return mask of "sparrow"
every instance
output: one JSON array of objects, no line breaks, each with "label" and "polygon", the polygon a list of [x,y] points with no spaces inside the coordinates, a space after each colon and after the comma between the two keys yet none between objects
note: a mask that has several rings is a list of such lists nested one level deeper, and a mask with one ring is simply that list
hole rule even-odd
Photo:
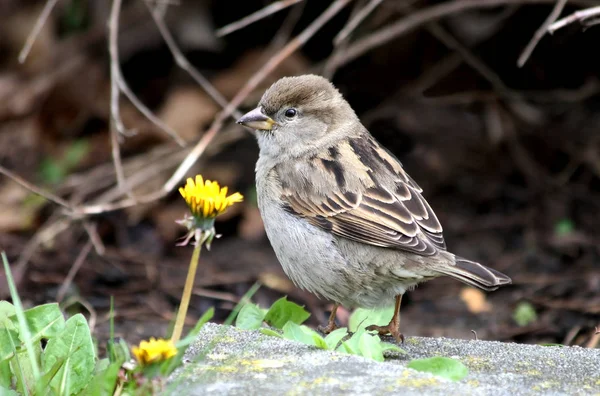
[{"label": "sparrow", "polygon": [[325,334],[336,329],[335,319],[338,306],[371,308],[389,306],[395,301],[394,314],[388,326],[368,326],[368,330],[391,335],[401,342],[404,338],[400,330],[400,307],[403,294],[420,283],[445,275],[489,292],[512,282],[509,277],[484,265],[456,256],[447,250],[440,223],[416,182],[410,177],[396,157],[377,142],[361,122],[349,104],[331,82],[318,75],[303,75],[279,79],[264,93],[257,107],[239,119],[238,123],[255,130],[259,147],[259,157],[256,164],[256,183],[258,204],[268,238],[284,271],[293,284],[335,304],[326,327],[320,328]]}]

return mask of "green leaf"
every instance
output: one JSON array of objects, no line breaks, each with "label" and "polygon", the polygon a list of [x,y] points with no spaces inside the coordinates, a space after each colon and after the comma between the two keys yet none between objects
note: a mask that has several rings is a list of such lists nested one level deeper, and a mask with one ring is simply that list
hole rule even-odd
[{"label": "green leaf", "polygon": [[51,369],[44,373],[44,375],[40,378],[40,382],[42,389],[47,389],[47,388],[50,384],[58,372],[61,367],[64,363],[64,359],[62,359],[55,362]]},{"label": "green leaf", "polygon": [[[40,370],[38,362],[39,354],[38,350],[41,349],[39,343],[32,342],[31,337],[31,333],[27,324],[27,320],[25,316],[22,304],[19,296],[16,287],[5,252],[3,251],[1,254],[7,282],[15,309],[15,315],[18,321],[18,328],[19,336],[24,342],[28,356],[28,361],[32,376],[36,382],[40,377]],[[14,339],[10,339],[15,351],[16,342]]]},{"label": "green leaf", "polygon": [[376,325],[383,326],[388,324],[392,318],[394,313],[394,306],[377,309],[367,309],[359,308],[354,311],[350,317],[349,322],[349,328],[350,332],[356,332],[360,327],[365,328],[371,325]]},{"label": "green leaf", "polygon": [[345,328],[339,328],[333,331],[325,337],[325,341],[328,347],[327,349],[331,350],[335,350],[340,343],[342,339],[348,335],[348,333],[347,328],[343,327]]},{"label": "green leaf", "polygon": [[554,233],[557,235],[561,236],[568,235],[574,232],[575,228],[575,225],[572,220],[568,219],[562,219],[555,224],[554,229]]},{"label": "green leaf", "polygon": [[110,358],[111,362],[117,363],[121,365],[125,362],[131,359],[131,357],[128,344],[124,339],[120,338],[117,341],[112,343],[112,353]]},{"label": "green leaf", "polygon": [[353,333],[351,337],[347,340],[342,342],[340,346],[337,350],[341,352],[352,354],[360,355],[360,349],[359,345],[360,339],[366,332],[365,327],[359,327],[357,331]]},{"label": "green leaf", "polygon": [[385,342],[381,342],[381,344],[383,351],[384,352],[388,351],[397,352],[401,354],[407,354],[407,352],[403,349],[401,348],[397,345],[391,343]]},{"label": "green leaf", "polygon": [[0,320],[2,320],[11,316],[15,314],[15,309],[13,305],[7,301],[2,300],[4,301],[0,301]]},{"label": "green leaf", "polygon": [[287,300],[287,297],[282,297],[274,303],[268,311],[264,318],[264,320],[272,326],[281,330],[287,322],[292,322],[299,325],[308,319],[310,315],[303,307]]},{"label": "green leaf", "polygon": [[383,353],[383,349],[381,345],[381,341],[378,335],[376,335],[365,332],[360,338],[358,343],[360,355],[380,362],[384,361]]},{"label": "green leaf", "polygon": [[83,315],[78,314],[68,319],[62,332],[49,339],[48,343],[42,355],[42,366],[45,372],[49,370],[59,361],[64,359],[64,363],[57,374],[51,382],[51,388],[59,390],[58,394],[64,394],[68,388],[68,394],[77,393],[87,385],[91,378],[95,367],[95,352],[88,324]]},{"label": "green leaf", "polygon": [[257,304],[247,303],[241,309],[236,319],[236,327],[242,329],[253,330],[261,328],[266,312],[256,305]]},{"label": "green leaf", "polygon": [[7,387],[0,385],[0,395],[5,396],[20,396],[18,392]]},{"label": "green leaf", "polygon": [[459,381],[468,375],[468,369],[464,364],[457,360],[446,357],[431,357],[433,358],[416,359],[409,362],[407,367],[421,372],[426,372],[434,374],[434,375],[449,379],[453,381]]},{"label": "green leaf", "polygon": [[[97,364],[94,376],[87,386],[80,395],[85,396],[102,396],[113,395],[117,383],[119,371],[121,367],[121,364],[117,362],[112,362],[106,366]],[[100,361],[107,360],[109,359],[103,359]]]},{"label": "green leaf", "polygon": [[[328,350],[329,348],[327,343],[322,336],[315,331],[311,329],[308,328],[311,332],[314,345],[319,349]],[[304,327],[304,325],[301,326]]]},{"label": "green leaf", "polygon": [[523,301],[518,304],[513,313],[513,320],[520,326],[526,326],[536,321],[537,319],[537,314],[534,307],[528,302]]},{"label": "green leaf", "polygon": [[303,325],[302,326],[297,324],[292,321],[288,321],[283,327],[283,338],[284,338],[301,342],[305,344],[315,346],[321,349],[327,349],[327,344],[323,338],[315,331]]},{"label": "green leaf", "polygon": [[46,158],[41,161],[40,166],[39,174],[43,181],[48,184],[58,184],[65,178],[66,172],[63,165],[55,159],[51,158]]},{"label": "green leaf", "polygon": [[18,333],[12,322],[5,318],[0,324],[0,362],[6,361],[6,359],[10,358],[14,355],[16,348],[16,344],[14,350],[12,345],[11,340],[18,344]]},{"label": "green leaf", "polygon": [[269,328],[261,328],[259,331],[263,334],[270,336],[274,336],[280,338],[284,338],[283,335],[276,331]]},{"label": "green leaf", "polygon": [[[8,360],[0,362],[0,388],[1,390],[3,386],[7,388],[11,386],[11,379],[12,375],[11,373],[10,364]],[[2,394],[0,391],[0,395]]]},{"label": "green leaf", "polygon": [[[41,345],[40,343],[34,343],[32,346],[31,352],[35,357],[35,362],[30,359],[30,351],[23,349],[17,352],[9,361],[11,365],[11,371],[15,374],[17,391],[22,394],[40,394],[39,382],[40,378],[36,374],[36,368],[39,368],[39,363],[38,359],[42,352]],[[13,340],[14,342],[18,342],[17,340]]]},{"label": "green leaf", "polygon": [[[63,330],[65,323],[64,317],[57,303],[50,303],[37,306],[24,311],[25,318],[31,335],[31,341],[36,342],[43,338],[49,338]],[[18,323],[16,316],[10,317],[16,325]],[[22,335],[20,335],[21,340],[23,341]]]},{"label": "green leaf", "polygon": [[65,168],[70,171],[70,170],[78,165],[86,157],[90,150],[90,143],[86,140],[77,140],[70,145],[65,153],[63,163]]}]

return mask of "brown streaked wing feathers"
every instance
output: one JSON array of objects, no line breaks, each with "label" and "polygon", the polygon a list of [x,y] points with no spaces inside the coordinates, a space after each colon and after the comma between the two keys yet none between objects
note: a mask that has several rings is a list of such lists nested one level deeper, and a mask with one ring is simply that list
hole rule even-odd
[{"label": "brown streaked wing feathers", "polygon": [[[396,164],[400,172],[393,172],[398,176],[396,190],[392,192],[376,183],[375,176],[376,172],[370,172],[375,185],[358,195],[350,192],[342,192],[342,185],[334,196],[311,200],[297,195],[294,191],[287,190],[282,197],[288,211],[305,218],[312,224],[331,232],[335,235],[375,246],[404,250],[427,256],[435,254],[438,249],[446,250],[441,226],[431,208],[422,196],[420,187],[404,171],[398,161],[394,164],[388,163],[396,158],[386,152],[387,156],[383,159],[376,150],[384,150],[373,140],[369,139],[368,143],[371,147],[361,146],[360,155],[369,155],[368,163],[372,167],[378,165],[373,161],[380,161],[382,168],[375,170],[381,172],[384,166],[389,170]],[[364,164],[368,162],[360,158]]]}]

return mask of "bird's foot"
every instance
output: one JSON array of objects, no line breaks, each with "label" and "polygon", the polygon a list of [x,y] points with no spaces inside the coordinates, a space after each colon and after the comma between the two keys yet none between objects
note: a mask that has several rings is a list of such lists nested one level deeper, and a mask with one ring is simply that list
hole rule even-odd
[{"label": "bird's foot", "polygon": [[328,322],[327,326],[318,326],[317,329],[324,334],[329,334],[335,330],[339,328],[338,327],[335,322]]},{"label": "bird's foot", "polygon": [[367,331],[377,331],[381,335],[385,335],[389,334],[393,336],[395,340],[399,343],[404,343],[405,339],[403,334],[399,330],[399,324],[391,322],[385,326],[371,325],[366,328]]}]

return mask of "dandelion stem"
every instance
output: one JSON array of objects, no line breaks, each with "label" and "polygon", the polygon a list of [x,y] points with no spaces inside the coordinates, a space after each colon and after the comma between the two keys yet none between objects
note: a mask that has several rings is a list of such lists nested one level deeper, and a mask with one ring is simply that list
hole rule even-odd
[{"label": "dandelion stem", "polygon": [[197,241],[192,255],[184,288],[173,331],[171,338],[173,343],[177,343],[181,337],[182,332],[191,296],[198,264],[199,262],[202,243]]}]

